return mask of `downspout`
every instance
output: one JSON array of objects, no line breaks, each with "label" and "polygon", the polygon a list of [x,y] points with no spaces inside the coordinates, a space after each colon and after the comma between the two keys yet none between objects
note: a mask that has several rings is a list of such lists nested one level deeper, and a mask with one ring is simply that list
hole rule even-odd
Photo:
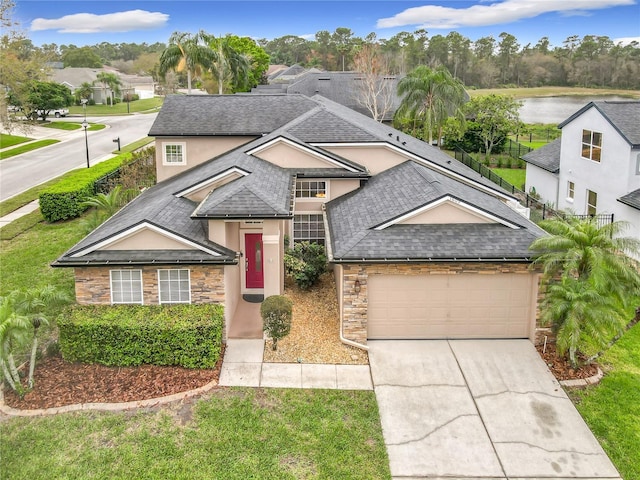
[{"label": "downspout", "polygon": [[[336,285],[338,297],[339,315],[339,339],[344,344],[367,351],[369,350],[368,346],[348,339],[343,336],[343,313],[342,302],[343,296],[342,281],[340,285]],[[322,203],[323,220],[325,232],[325,246],[328,260],[333,262],[333,256],[326,212],[326,205]],[[342,279],[343,267],[341,264],[334,264],[334,268],[339,268],[339,278]]]}]

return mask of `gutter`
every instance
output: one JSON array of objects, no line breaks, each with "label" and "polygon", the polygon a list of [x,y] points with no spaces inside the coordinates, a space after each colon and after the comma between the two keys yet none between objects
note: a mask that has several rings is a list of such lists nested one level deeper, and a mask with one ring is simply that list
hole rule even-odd
[{"label": "gutter", "polygon": [[360,263],[377,264],[388,263],[392,264],[403,263],[425,263],[429,262],[433,263],[446,262],[463,262],[486,263],[498,262],[502,263],[506,262],[513,263],[530,263],[533,261],[531,257],[513,258],[459,258],[455,257],[447,258],[399,258],[374,258],[370,259],[362,258],[338,258],[328,257],[330,262],[338,264],[349,263]]}]

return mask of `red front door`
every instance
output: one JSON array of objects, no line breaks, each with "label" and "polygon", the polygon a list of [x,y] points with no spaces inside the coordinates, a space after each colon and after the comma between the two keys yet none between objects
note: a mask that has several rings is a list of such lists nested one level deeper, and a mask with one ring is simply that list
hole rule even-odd
[{"label": "red front door", "polygon": [[245,257],[246,279],[246,288],[264,288],[263,262],[263,251],[262,234],[256,233],[252,233],[250,234],[245,234]]}]

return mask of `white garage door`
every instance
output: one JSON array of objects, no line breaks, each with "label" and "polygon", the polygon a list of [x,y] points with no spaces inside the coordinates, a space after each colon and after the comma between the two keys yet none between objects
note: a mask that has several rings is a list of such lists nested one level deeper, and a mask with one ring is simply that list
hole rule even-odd
[{"label": "white garage door", "polygon": [[371,275],[368,279],[368,339],[424,339],[447,338],[525,338],[529,336],[534,318],[532,294],[535,276],[527,274],[461,274],[457,275]]}]

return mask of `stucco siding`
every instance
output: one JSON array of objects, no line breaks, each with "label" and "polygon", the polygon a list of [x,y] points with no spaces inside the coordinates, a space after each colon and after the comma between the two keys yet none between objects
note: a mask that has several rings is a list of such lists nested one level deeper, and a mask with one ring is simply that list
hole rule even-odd
[{"label": "stucco siding", "polygon": [[532,164],[528,163],[526,166],[526,178],[525,191],[530,192],[534,189],[537,194],[539,194],[543,203],[551,202],[554,206],[558,204],[558,195],[566,195],[566,187],[564,192],[559,188],[558,179],[558,175],[550,172]]},{"label": "stucco siding", "polygon": [[[568,181],[575,182],[575,197],[573,203],[566,200],[566,193],[561,193],[559,200],[559,209],[569,209],[578,214],[587,214],[587,189],[598,194],[597,213],[619,213],[621,204],[616,199],[640,187],[640,175],[630,175],[633,167],[631,147],[615,129],[595,108],[591,108],[562,128],[561,159],[559,181],[560,190],[565,189]],[[602,133],[602,153],[600,162],[582,158],[581,153],[583,129]]]},{"label": "stucco siding", "polygon": [[[156,139],[156,165],[157,181],[160,182],[194,167],[221,154],[231,150],[252,140],[257,137],[231,136],[222,136],[218,137],[160,137]],[[185,143],[185,150],[184,154],[186,159],[186,165],[164,165],[164,153],[165,145],[170,144],[181,144]]]},{"label": "stucco siding", "polygon": [[383,146],[322,146],[327,150],[350,160],[368,168],[370,172],[374,175],[400,164],[409,159],[400,153],[386,148]]}]

